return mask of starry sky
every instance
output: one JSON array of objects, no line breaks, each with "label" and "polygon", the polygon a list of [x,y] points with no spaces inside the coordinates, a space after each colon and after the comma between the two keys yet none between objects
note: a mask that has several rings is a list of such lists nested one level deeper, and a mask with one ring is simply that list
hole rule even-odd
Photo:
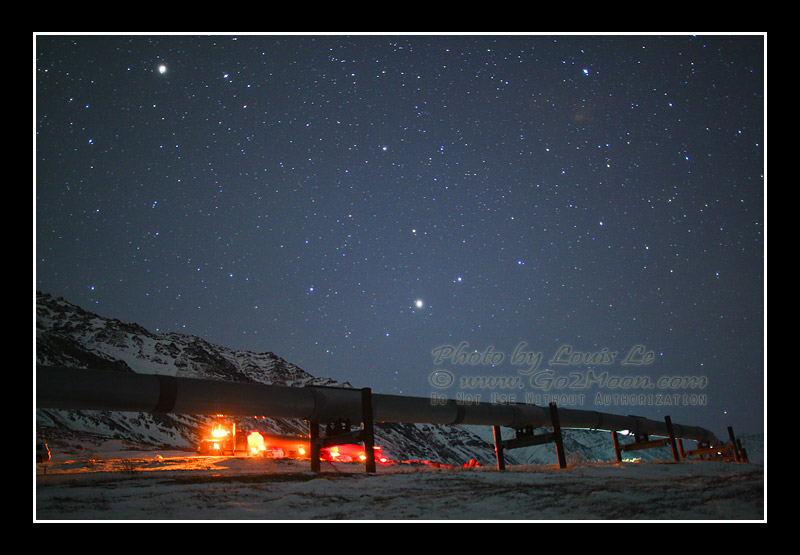
[{"label": "starry sky", "polygon": [[707,427],[718,433],[762,431],[765,407],[765,35],[209,35],[89,35],[34,35],[34,118],[35,288],[102,315],[139,324],[152,331],[189,333],[229,348],[274,353],[312,373],[387,393],[463,400],[532,402],[654,418]]}]

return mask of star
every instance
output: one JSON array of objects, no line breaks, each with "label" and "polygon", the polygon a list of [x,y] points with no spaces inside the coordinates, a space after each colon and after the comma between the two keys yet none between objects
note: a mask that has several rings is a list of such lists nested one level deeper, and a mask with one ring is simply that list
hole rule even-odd
[{"label": "star", "polygon": [[[699,356],[714,356],[715,364],[702,367],[710,379],[709,406],[675,407],[674,422],[721,428],[759,427],[760,398],[748,399],[749,414],[721,414],[745,389],[729,390],[729,372],[750,391],[762,391],[764,210],[764,37],[754,36],[315,36],[230,38],[222,36],[38,36],[36,51],[36,288],[79,305],[100,305],[107,315],[166,330],[187,331],[226,348],[280,352],[312,375],[428,396],[427,385],[408,373],[374,372],[372,360],[402,359],[404,365],[423,367],[442,338],[513,349],[519,338],[546,352],[563,344],[619,350],[641,342],[658,345],[660,370],[679,373]],[[115,56],[93,56],[99,44]]]}]

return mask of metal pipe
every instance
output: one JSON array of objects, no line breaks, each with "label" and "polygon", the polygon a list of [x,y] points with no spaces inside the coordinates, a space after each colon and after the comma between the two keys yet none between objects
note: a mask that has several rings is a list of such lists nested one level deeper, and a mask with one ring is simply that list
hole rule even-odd
[{"label": "metal pipe", "polygon": [[[361,391],[357,389],[312,386],[306,387],[292,387],[253,383],[231,382],[120,371],[89,370],[37,365],[36,382],[36,408],[79,410],[107,410],[137,412],[248,416],[260,415],[278,418],[293,418],[316,422],[332,422],[340,419],[360,422],[362,413]],[[452,400],[439,401],[425,398],[378,394],[372,393],[373,418],[375,422],[391,422],[501,426],[519,428],[526,426],[551,427],[552,423],[548,408],[527,404],[503,405],[486,403],[462,404]],[[560,427],[618,431],[627,430],[631,433],[668,436],[665,422],[578,409],[558,408]],[[714,444],[720,443],[712,432],[699,427],[672,424],[675,437]]]}]

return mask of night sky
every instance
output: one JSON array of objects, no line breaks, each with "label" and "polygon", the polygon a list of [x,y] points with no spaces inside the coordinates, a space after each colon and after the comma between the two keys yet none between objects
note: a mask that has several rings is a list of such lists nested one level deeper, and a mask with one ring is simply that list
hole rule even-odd
[{"label": "night sky", "polygon": [[721,435],[729,425],[744,433],[762,430],[764,412],[765,36],[325,35],[156,35],[88,36],[34,35],[35,81],[35,288],[102,315],[140,324],[151,331],[189,333],[228,348],[275,353],[316,376],[329,377],[378,392],[441,398],[524,401],[648,417],[707,427]]}]

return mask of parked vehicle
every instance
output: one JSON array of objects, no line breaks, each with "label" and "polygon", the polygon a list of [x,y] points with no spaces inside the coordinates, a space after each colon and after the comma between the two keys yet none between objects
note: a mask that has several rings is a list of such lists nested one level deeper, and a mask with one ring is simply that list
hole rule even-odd
[{"label": "parked vehicle", "polygon": [[[197,454],[202,455],[235,456],[256,456],[274,458],[308,459],[310,455],[309,438],[265,433],[237,428],[236,424],[225,422],[224,418],[220,418],[212,424],[207,433],[197,444]],[[363,462],[367,459],[363,445],[344,444],[324,447],[320,449],[320,460],[333,462]],[[383,465],[390,462],[379,446],[375,446],[375,460]]]}]

